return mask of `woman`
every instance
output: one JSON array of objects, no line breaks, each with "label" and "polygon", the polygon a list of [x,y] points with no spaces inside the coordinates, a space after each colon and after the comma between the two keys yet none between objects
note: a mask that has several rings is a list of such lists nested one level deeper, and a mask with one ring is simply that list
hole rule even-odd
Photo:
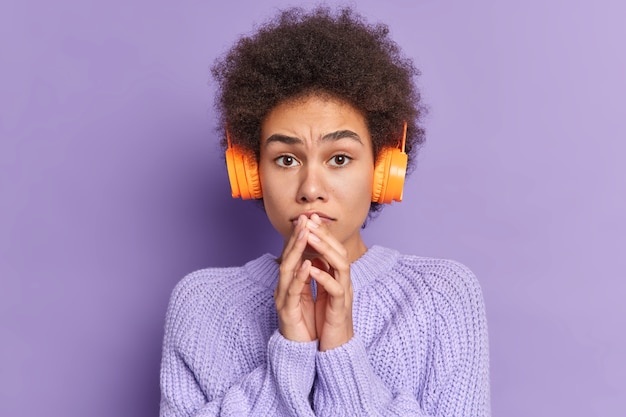
[{"label": "woman", "polygon": [[452,261],[408,256],[380,246],[366,247],[360,233],[367,218],[388,202],[402,199],[402,183],[407,161],[410,167],[424,135],[419,123],[422,110],[412,78],[418,74],[410,61],[403,58],[384,25],[371,26],[346,8],[335,14],[321,7],[309,13],[298,10],[286,10],[251,36],[242,38],[212,70],[220,86],[218,106],[225,135],[223,142],[234,196],[260,199],[269,220],[286,242],[279,258],[267,254],[238,268],[203,269],[186,276],[173,291],[167,315],[161,374],[161,416],[489,416],[488,349],[484,307],[479,286],[470,270]]}]

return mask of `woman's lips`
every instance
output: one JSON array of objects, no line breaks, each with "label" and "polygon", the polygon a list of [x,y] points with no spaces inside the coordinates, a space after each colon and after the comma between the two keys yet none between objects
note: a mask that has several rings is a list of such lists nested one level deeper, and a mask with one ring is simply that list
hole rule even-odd
[{"label": "woman's lips", "polygon": [[298,219],[301,215],[305,215],[306,217],[310,219],[314,214],[318,215],[322,223],[330,223],[334,221],[335,219],[323,213],[317,212],[305,212],[300,214],[294,218],[291,219],[291,221],[294,226],[295,227],[298,221]]}]

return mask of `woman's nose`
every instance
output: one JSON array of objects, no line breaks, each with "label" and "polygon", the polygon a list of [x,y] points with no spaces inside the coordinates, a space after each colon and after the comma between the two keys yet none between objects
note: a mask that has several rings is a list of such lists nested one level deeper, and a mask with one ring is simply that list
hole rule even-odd
[{"label": "woman's nose", "polygon": [[297,200],[300,202],[312,202],[318,200],[326,200],[328,196],[323,174],[318,167],[308,166],[300,171],[300,184],[298,190]]}]

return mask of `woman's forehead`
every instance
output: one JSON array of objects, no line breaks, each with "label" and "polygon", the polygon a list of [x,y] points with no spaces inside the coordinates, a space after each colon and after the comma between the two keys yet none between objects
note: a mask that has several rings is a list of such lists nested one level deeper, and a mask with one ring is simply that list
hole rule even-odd
[{"label": "woman's forehead", "polygon": [[327,135],[334,131],[349,130],[356,131],[361,135],[368,131],[366,120],[361,111],[348,103],[339,99],[315,95],[293,100],[285,101],[272,108],[262,122],[262,131],[267,132],[271,130],[302,131],[310,130]]}]

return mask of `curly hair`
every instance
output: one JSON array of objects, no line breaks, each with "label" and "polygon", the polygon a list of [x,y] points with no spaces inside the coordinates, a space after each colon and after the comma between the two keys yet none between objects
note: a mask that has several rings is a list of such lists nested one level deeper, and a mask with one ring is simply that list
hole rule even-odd
[{"label": "curly hair", "polygon": [[[225,126],[227,126],[232,141],[259,156],[261,125],[268,113],[280,103],[313,94],[333,97],[348,103],[363,114],[371,137],[375,159],[382,148],[397,145],[405,120],[407,124],[406,150],[409,161],[409,171],[413,170],[417,151],[424,140],[424,130],[420,123],[425,108],[420,104],[420,95],[413,81],[419,74],[412,61],[403,57],[397,44],[389,38],[389,28],[383,24],[371,25],[349,8],[343,8],[334,13],[328,7],[319,7],[307,12],[300,8],[293,8],[281,11],[276,17],[258,28],[254,34],[240,38],[230,50],[213,65],[211,71],[218,85],[216,107],[219,117],[222,146],[226,147]],[[380,208],[377,203],[372,203],[370,214]]]}]

